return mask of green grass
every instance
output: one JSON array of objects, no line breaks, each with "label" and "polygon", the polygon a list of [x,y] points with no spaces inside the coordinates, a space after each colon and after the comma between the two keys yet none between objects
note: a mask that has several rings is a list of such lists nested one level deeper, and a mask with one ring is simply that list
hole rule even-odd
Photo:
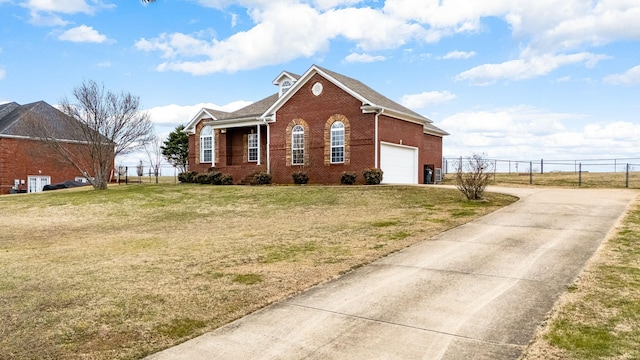
[{"label": "green grass", "polygon": [[587,267],[576,283],[572,284],[566,297],[528,350],[525,359],[583,359],[587,360],[622,359],[640,359],[640,201],[636,201],[626,217],[621,228],[604,245],[595,261]]},{"label": "green grass", "polygon": [[[468,204],[457,190],[431,187],[353,186],[266,186],[256,187],[153,184],[149,185],[116,185],[105,191],[79,189],[0,197],[0,218],[3,224],[0,241],[0,358],[21,359],[50,358],[79,359],[124,359],[139,358],[216,328],[255,310],[308,288],[513,202],[514,197],[493,194],[482,204]],[[471,216],[455,217],[452,212],[473,210]]]}]

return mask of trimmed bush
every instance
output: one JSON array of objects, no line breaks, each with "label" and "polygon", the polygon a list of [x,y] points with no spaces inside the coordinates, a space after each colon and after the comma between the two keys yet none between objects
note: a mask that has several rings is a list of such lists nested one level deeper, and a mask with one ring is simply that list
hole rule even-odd
[{"label": "trimmed bush", "polygon": [[200,184],[210,184],[210,178],[208,174],[197,174],[195,177],[195,181],[193,182]]},{"label": "trimmed bush", "polygon": [[189,172],[185,172],[178,174],[178,180],[182,183],[194,183],[195,181],[195,179],[198,174],[197,172],[193,171]]},{"label": "trimmed bush", "polygon": [[307,184],[309,180],[309,178],[306,172],[295,172],[291,174],[294,182],[294,184]]},{"label": "trimmed bush", "polygon": [[375,168],[370,168],[363,170],[363,176],[367,185],[376,185],[381,183],[383,175],[383,171],[381,169]]},{"label": "trimmed bush", "polygon": [[221,179],[223,175],[222,173],[216,171],[212,171],[207,174],[208,178],[208,183],[210,184],[217,185],[221,185]]},{"label": "trimmed bush", "polygon": [[350,172],[344,171],[346,172],[342,172],[340,176],[340,180],[341,184],[346,185],[351,185],[355,184],[357,176],[358,175],[354,172]]},{"label": "trimmed bush", "polygon": [[232,175],[228,174],[222,174],[220,178],[220,181],[221,185],[231,185],[233,184],[233,180]]},{"label": "trimmed bush", "polygon": [[260,185],[262,185],[271,184],[272,178],[272,176],[266,172],[260,172],[254,175],[254,183]]}]

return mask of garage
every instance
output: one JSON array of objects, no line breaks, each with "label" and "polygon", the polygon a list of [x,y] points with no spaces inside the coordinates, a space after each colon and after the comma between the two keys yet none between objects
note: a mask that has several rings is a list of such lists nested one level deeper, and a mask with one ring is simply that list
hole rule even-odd
[{"label": "garage", "polygon": [[418,184],[418,148],[414,147],[388,143],[381,143],[380,150],[380,167],[383,173],[382,183],[414,184]]}]

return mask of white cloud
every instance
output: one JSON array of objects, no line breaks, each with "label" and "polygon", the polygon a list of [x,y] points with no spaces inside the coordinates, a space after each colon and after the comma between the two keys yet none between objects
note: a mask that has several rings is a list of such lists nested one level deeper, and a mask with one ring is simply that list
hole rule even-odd
[{"label": "white cloud", "polygon": [[110,61],[104,61],[97,64],[98,67],[106,68],[110,68],[112,65]]},{"label": "white cloud", "polygon": [[5,70],[2,68],[0,68],[0,80],[3,80],[6,76],[6,70]]},{"label": "white cloud", "polygon": [[604,82],[615,85],[633,85],[640,84],[640,65],[630,68],[630,69],[623,73],[619,74],[615,74],[605,77]]},{"label": "white cloud", "polygon": [[115,5],[106,3],[101,0],[90,0],[89,3],[84,0],[27,0],[22,6],[30,10],[30,18],[29,22],[34,25],[41,26],[66,26],[69,22],[61,18],[58,14],[72,14],[83,13],[91,15],[101,9],[113,8]]},{"label": "white cloud", "polygon": [[583,52],[582,53],[554,55],[550,54],[524,59],[512,60],[497,64],[484,64],[465,71],[459,74],[454,78],[457,80],[468,80],[475,84],[482,85],[491,84],[498,80],[522,80],[536,77],[546,75],[562,66],[583,63],[588,67],[593,67],[598,61],[609,58],[607,56]]},{"label": "white cloud", "polygon": [[587,122],[584,115],[578,114],[549,112],[529,106],[519,106],[509,108],[482,110],[471,110],[455,114],[445,118],[436,125],[452,133],[444,140],[445,156],[464,156],[475,153],[484,153],[490,158],[518,160],[543,159],[561,159],[589,157],[595,153],[602,158],[628,158],[630,154],[640,152],[640,124],[621,121],[606,123]]},{"label": "white cloud", "polygon": [[80,13],[93,14],[96,8],[88,4],[83,0],[28,0],[24,6],[35,12],[56,12],[69,14]]},{"label": "white cloud", "polygon": [[[230,72],[286,62],[301,57],[310,57],[329,50],[330,40],[340,37],[356,43],[356,48],[362,51],[367,51],[397,47],[416,37],[423,30],[420,25],[407,23],[386,15],[379,10],[368,8],[356,8],[334,9],[322,12],[306,4],[292,1],[270,1],[259,7],[249,9],[249,13],[256,26],[246,31],[238,32],[223,40],[204,40],[199,36],[179,33],[169,34],[161,34],[154,39],[139,39],[135,45],[137,49],[144,51],[159,51],[166,61],[158,66],[159,71],[171,70],[188,72],[197,75],[201,75],[219,72]],[[224,4],[217,1],[207,1],[208,5],[217,7]]]},{"label": "white cloud", "polygon": [[457,96],[448,91],[432,91],[430,92],[425,92],[418,94],[414,94],[404,95],[401,100],[401,104],[411,109],[422,109],[432,105],[441,103],[455,99]]},{"label": "white cloud", "polygon": [[77,27],[69,29],[65,31],[57,37],[59,40],[75,42],[84,42],[101,43],[107,41],[107,37],[105,35],[101,34],[90,26],[82,25]]},{"label": "white cloud", "polygon": [[473,51],[466,52],[464,51],[452,51],[443,56],[442,59],[467,59],[475,56],[477,52]]},{"label": "white cloud", "polygon": [[158,125],[169,125],[174,127],[180,124],[186,125],[202,108],[206,108],[230,112],[237,110],[252,103],[249,101],[235,101],[222,106],[210,103],[200,103],[193,105],[180,105],[172,104],[164,106],[156,107],[146,110],[150,115],[153,122]]},{"label": "white cloud", "polygon": [[362,54],[352,53],[345,57],[345,61],[349,63],[368,63],[387,60],[384,56],[379,55],[375,56],[363,53]]},{"label": "white cloud", "polygon": [[[584,48],[621,40],[640,39],[640,3],[633,0],[602,0],[598,1],[570,0],[514,0],[510,1],[492,0],[470,2],[466,0],[391,0],[370,2],[358,0],[197,0],[200,5],[221,10],[231,6],[244,8],[255,26],[222,39],[182,33],[161,34],[154,38],[139,39],[135,45],[141,51],[159,51],[166,60],[158,66],[158,70],[183,71],[198,75],[220,72],[230,72],[283,63],[295,59],[316,56],[329,50],[331,41],[339,38],[354,44],[354,54],[397,48],[410,43],[430,43],[455,34],[487,31],[482,20],[489,17],[501,19],[507,23],[522,52],[520,58],[500,64],[487,64],[459,75],[461,79],[472,78],[482,83],[489,83],[501,78],[524,79],[547,74],[554,69],[579,62],[593,63],[600,59],[595,55],[588,55],[589,59],[575,59],[589,53]],[[443,59],[462,59],[474,56],[475,52],[455,51],[445,55]],[[477,73],[483,69],[496,74],[485,78]]]}]

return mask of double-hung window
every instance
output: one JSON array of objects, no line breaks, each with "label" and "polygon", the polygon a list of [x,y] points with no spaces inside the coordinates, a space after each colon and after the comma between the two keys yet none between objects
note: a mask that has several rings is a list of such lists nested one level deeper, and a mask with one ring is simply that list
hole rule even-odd
[{"label": "double-hung window", "polygon": [[292,165],[304,165],[304,129],[301,125],[297,125],[293,127],[291,135],[292,137],[292,145],[291,149],[292,153]]},{"label": "double-hung window", "polygon": [[212,163],[213,157],[213,130],[211,126],[206,126],[202,128],[200,135],[200,163]]},{"label": "double-hung window", "polygon": [[253,134],[248,134],[248,161],[253,162],[257,162],[258,160],[258,134],[256,133],[251,133]]},{"label": "double-hung window", "polygon": [[345,127],[343,123],[339,121],[335,121],[331,126],[331,135],[330,139],[331,143],[331,163],[344,163],[345,137]]}]

